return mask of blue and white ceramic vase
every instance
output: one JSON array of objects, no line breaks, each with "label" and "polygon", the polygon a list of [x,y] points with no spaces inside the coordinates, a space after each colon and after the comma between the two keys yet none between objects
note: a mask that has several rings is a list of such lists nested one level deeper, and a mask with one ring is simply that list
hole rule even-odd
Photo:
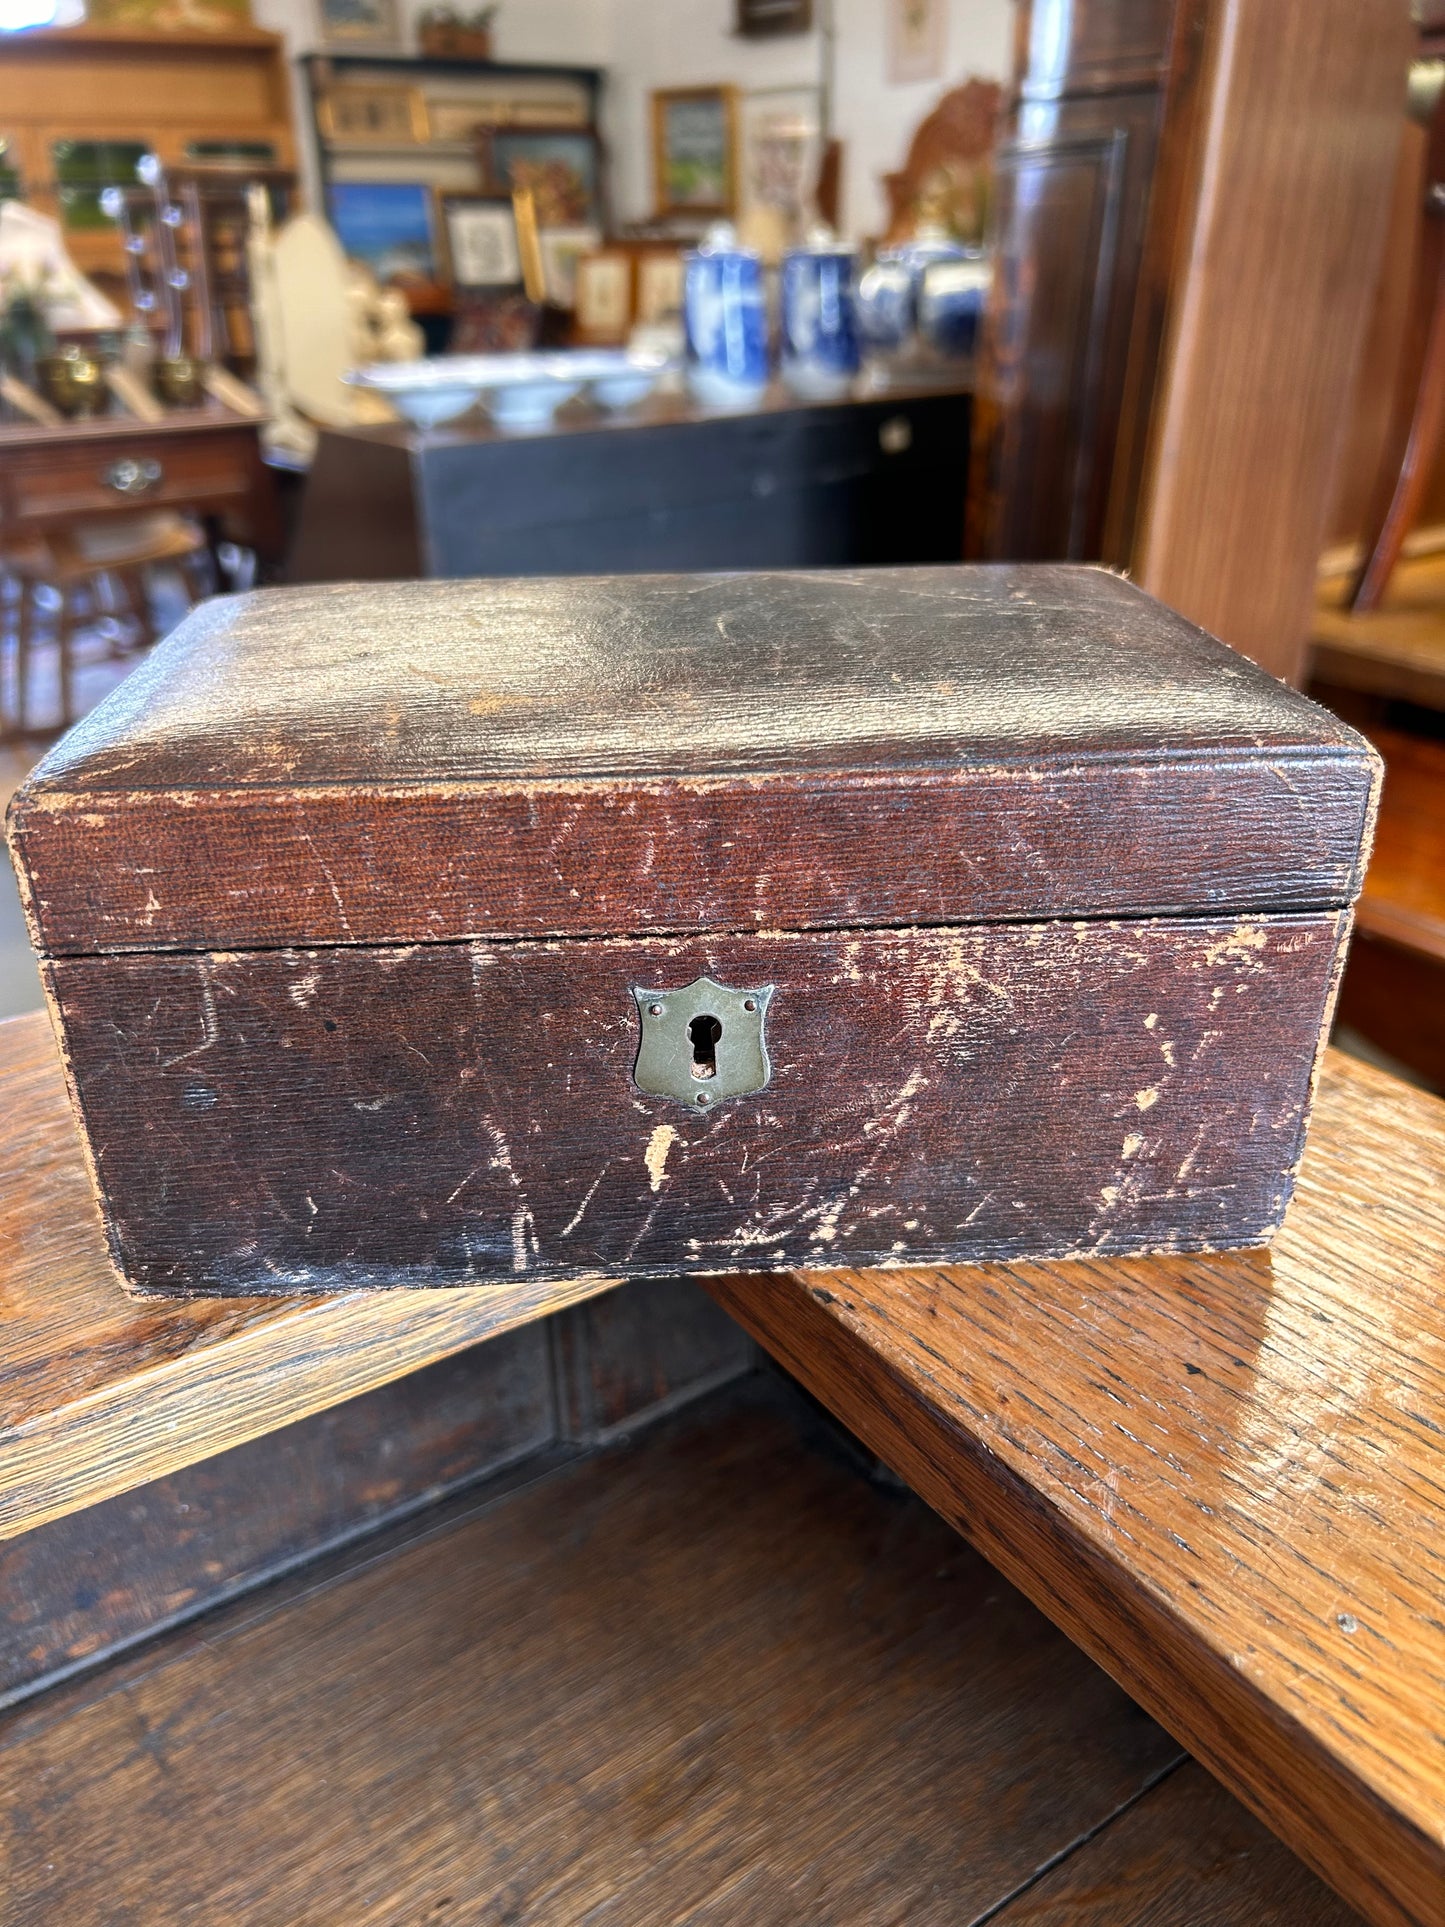
[{"label": "blue and white ceramic vase", "polygon": [[880,249],[873,264],[865,271],[858,285],[858,314],[860,329],[870,351],[886,357],[907,353],[918,341],[918,294],[925,273],[933,263],[958,261],[965,253],[959,242],[941,235],[924,235],[899,245]]},{"label": "blue and white ceramic vase", "polygon": [[740,407],[755,403],[765,390],[768,377],[767,310],[762,264],[757,252],[739,246],[730,227],[714,228],[700,247],[685,257],[684,308],[689,382],[697,398],[709,406]]},{"label": "blue and white ceramic vase", "polygon": [[968,361],[975,352],[980,322],[992,276],[991,264],[981,250],[973,249],[957,260],[937,260],[925,267],[919,282],[916,299],[918,331],[922,340],[946,361]]},{"label": "blue and white ceramic vase", "polygon": [[783,262],[781,292],[782,320],[782,370],[785,381],[800,396],[830,397],[846,393],[861,364],[855,304],[855,256],[848,247],[829,240],[816,240],[789,252]]}]

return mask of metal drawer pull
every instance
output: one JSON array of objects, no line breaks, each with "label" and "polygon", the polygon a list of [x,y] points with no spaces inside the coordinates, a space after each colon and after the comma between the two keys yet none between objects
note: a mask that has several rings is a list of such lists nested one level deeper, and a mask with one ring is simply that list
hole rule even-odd
[{"label": "metal drawer pull", "polygon": [[130,496],[142,494],[157,486],[163,479],[163,468],[161,463],[153,458],[138,459],[126,457],[117,460],[102,472],[101,479],[104,485],[118,493]]}]

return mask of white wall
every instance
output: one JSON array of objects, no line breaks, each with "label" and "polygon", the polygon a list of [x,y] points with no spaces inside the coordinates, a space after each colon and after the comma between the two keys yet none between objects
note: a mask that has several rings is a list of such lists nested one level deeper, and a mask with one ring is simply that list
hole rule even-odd
[{"label": "white wall", "polygon": [[[495,42],[496,57],[506,60],[550,62],[588,66],[605,64],[610,56],[612,0],[507,0],[499,14]],[[284,33],[292,55],[315,50],[319,44],[313,0],[251,0],[255,24]],[[399,0],[404,26],[403,52],[415,52],[413,22],[428,0]],[[468,0],[458,10],[471,11]]]},{"label": "white wall", "polygon": [[[620,218],[638,218],[653,211],[648,96],[653,88],[731,82],[746,90],[818,83],[822,50],[818,33],[765,40],[741,41],[732,35],[733,0],[609,0],[611,15],[608,127],[614,209]],[[903,163],[912,131],[944,91],[971,75],[1005,79],[1011,60],[1013,0],[949,0],[943,79],[895,86],[888,81],[887,0],[836,0],[835,131],[845,144],[842,223],[853,236],[880,232],[888,205],[878,179]]]},{"label": "white wall", "polygon": [[[653,88],[730,82],[745,90],[819,83],[822,52],[819,33],[745,42],[733,36],[734,0],[503,0],[495,34],[498,59],[598,66],[607,69],[605,120],[614,212],[619,219],[641,218],[653,210],[649,97]],[[902,163],[912,131],[944,91],[971,75],[1006,78],[1011,54],[1013,0],[947,0],[949,14],[943,78],[936,82],[890,85],[886,36],[887,0],[833,0],[836,21],[835,130],[845,143],[843,225],[854,236],[880,232],[887,208],[878,178]],[[310,0],[252,0],[256,24],[284,32],[293,56],[316,47],[315,16]],[[401,0],[408,29],[426,0]],[[304,129],[308,118],[298,95],[298,126]]]}]

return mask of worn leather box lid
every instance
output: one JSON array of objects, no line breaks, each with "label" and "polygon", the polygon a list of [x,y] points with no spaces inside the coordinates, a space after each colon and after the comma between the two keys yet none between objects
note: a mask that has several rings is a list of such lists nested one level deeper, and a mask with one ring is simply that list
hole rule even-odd
[{"label": "worn leather box lid", "polygon": [[821,573],[411,583],[268,591],[206,604],[41,764],[17,799],[11,826],[41,947],[52,953],[889,925],[1321,908],[1355,895],[1378,763],[1356,733],[1118,578],[1098,569],[1008,566]]}]

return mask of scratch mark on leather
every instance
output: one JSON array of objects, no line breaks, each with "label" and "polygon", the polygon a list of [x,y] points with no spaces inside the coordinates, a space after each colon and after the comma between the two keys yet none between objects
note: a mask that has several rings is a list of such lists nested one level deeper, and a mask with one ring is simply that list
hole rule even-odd
[{"label": "scratch mark on leather", "polygon": [[165,1071],[210,1049],[218,1042],[219,1032],[215,1001],[208,964],[202,962],[199,972],[199,986],[203,1034],[201,1042],[190,1049],[162,1062],[160,1068]]},{"label": "scratch mark on leather", "polygon": [[445,1203],[450,1207],[456,1200],[483,1168],[483,1164],[479,1163],[473,1167],[446,1198]]},{"label": "scratch mark on leather", "polygon": [[345,934],[350,938],[353,933],[338,886],[330,869],[316,848],[311,833],[302,826],[300,830],[301,836],[327,883],[336,908],[338,918]]},{"label": "scratch mark on leather", "polygon": [[560,1238],[566,1239],[578,1228],[610,1165],[611,1160],[607,1160],[584,1195],[576,1212],[559,1234]]}]

